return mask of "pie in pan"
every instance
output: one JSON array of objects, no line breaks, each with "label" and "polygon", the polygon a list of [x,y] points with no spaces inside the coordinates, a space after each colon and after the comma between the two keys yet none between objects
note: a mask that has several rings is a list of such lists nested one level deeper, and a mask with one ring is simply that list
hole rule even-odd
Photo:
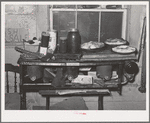
[{"label": "pie in pan", "polygon": [[99,42],[92,41],[85,43],[81,45],[81,49],[91,50],[100,48],[104,47],[104,43],[103,42]]},{"label": "pie in pan", "polygon": [[126,45],[122,45],[112,48],[112,52],[113,51],[117,53],[134,53],[136,50],[136,48]]},{"label": "pie in pan", "polygon": [[114,38],[116,39],[109,38],[111,39],[107,39],[105,42],[105,44],[110,45],[123,45],[127,43],[127,41],[122,39]]}]

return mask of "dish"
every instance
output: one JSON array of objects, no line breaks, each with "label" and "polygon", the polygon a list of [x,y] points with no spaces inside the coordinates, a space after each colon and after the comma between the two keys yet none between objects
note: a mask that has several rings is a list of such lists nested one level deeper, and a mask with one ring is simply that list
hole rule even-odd
[{"label": "dish", "polygon": [[104,46],[103,48],[90,49],[81,49],[82,52],[88,53],[92,53],[99,52],[104,50]]},{"label": "dish", "polygon": [[112,48],[112,52],[113,51],[117,53],[126,53],[124,54],[129,53],[134,53],[136,50],[136,48],[128,46],[129,45],[123,45],[119,46]]},{"label": "dish", "polygon": [[127,43],[128,42],[122,39],[114,38],[116,39],[109,38],[111,39],[107,39],[105,42],[105,44],[110,45],[123,45]]},{"label": "dish", "polygon": [[103,42],[99,42],[91,41],[86,43],[85,43],[81,45],[81,49],[86,50],[94,50],[99,49],[104,47],[104,43]]}]

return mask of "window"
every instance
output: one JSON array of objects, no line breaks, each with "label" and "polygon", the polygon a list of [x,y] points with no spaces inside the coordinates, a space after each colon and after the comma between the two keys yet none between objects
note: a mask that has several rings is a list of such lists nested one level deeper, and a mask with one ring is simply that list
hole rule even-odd
[{"label": "window", "polygon": [[88,9],[84,8],[81,9],[78,5],[66,6],[65,5],[61,6],[57,5],[58,6],[54,5],[50,8],[50,19],[51,17],[52,21],[50,21],[50,28],[58,31],[58,42],[61,36],[62,37],[67,37],[68,30],[71,28],[78,28],[79,32],[81,36],[81,43],[87,42],[90,41],[95,41],[102,42],[109,38],[121,38],[126,39],[126,17],[127,9],[110,9],[92,8]]}]

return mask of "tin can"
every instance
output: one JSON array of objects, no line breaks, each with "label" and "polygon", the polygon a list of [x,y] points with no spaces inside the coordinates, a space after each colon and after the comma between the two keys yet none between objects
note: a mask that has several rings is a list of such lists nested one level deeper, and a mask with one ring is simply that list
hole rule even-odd
[{"label": "tin can", "polygon": [[44,54],[45,56],[47,54],[47,50],[49,41],[49,34],[42,34],[42,39],[40,49],[40,53]]},{"label": "tin can", "polygon": [[62,53],[66,53],[67,49],[67,37],[60,37],[60,43],[59,52]]},{"label": "tin can", "polygon": [[43,31],[42,30],[41,37],[41,42],[42,40],[42,36],[47,33]]},{"label": "tin can", "polygon": [[57,44],[57,31],[55,30],[53,30],[49,32],[50,37],[49,38],[48,51],[48,53],[52,53],[53,54],[56,48]]}]

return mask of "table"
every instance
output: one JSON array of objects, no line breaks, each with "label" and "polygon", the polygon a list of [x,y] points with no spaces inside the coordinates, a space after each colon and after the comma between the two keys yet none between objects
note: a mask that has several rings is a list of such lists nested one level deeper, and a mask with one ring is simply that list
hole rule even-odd
[{"label": "table", "polygon": [[[43,96],[47,98],[47,102],[46,106],[48,110],[49,108],[49,98],[52,96],[91,96],[89,95],[95,96],[99,96],[99,108],[97,109],[103,109],[102,107],[103,103],[102,98],[103,96],[108,94],[110,93],[77,93],[73,94],[59,95],[55,93],[51,94],[50,91],[51,90],[55,90],[55,91],[63,89],[63,90],[68,89],[93,89],[106,89],[112,91],[117,91],[121,96],[121,92],[122,86],[121,84],[123,72],[123,66],[126,60],[127,61],[132,61],[132,60],[136,61],[137,59],[136,54],[132,53],[133,54],[120,54],[112,52],[110,49],[107,49],[102,51],[94,53],[83,53],[83,55],[80,59],[72,61],[62,60],[51,60],[47,62],[43,62],[39,60],[29,60],[25,59],[20,62],[20,91],[21,103],[20,108],[25,110],[26,108],[26,92],[38,92]],[[118,80],[117,82],[113,80],[106,82],[104,86],[97,85],[83,86],[78,86],[76,87],[72,86],[68,86],[55,88],[51,86],[51,83],[44,83],[41,81],[40,83],[26,82],[28,81],[25,82],[23,69],[24,70],[26,66],[30,66],[32,65],[48,67],[48,66],[57,67],[76,66],[80,67],[84,67],[89,66],[87,67],[103,65],[109,65],[118,65]]]}]

